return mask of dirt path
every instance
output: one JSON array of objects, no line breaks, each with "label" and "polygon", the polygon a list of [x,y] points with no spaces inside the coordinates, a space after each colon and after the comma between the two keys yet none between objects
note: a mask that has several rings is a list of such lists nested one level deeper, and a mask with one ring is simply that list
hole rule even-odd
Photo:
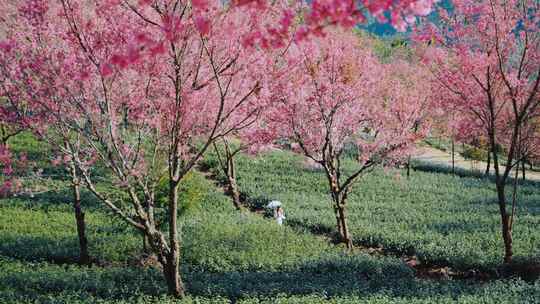
[{"label": "dirt path", "polygon": [[[452,166],[452,161],[451,154],[447,152],[435,148],[429,147],[419,147],[419,154],[413,159],[431,163],[444,165],[450,167]],[[454,156],[455,162],[455,167],[467,170],[484,172],[487,165],[487,163],[483,161],[473,161],[464,159],[460,154],[456,152]],[[526,170],[526,179],[531,180],[540,181],[540,172],[536,172],[528,170]],[[519,175],[521,178],[521,171]],[[493,170],[493,167],[490,169]]]}]

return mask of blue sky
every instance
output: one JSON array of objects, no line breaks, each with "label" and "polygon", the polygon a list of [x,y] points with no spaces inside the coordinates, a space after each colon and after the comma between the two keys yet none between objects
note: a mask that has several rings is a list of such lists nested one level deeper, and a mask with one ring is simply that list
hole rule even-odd
[{"label": "blue sky", "polygon": [[[359,27],[372,33],[378,36],[392,36],[398,34],[403,34],[407,35],[409,33],[400,33],[395,30],[389,23],[382,24],[377,22],[374,18],[368,18],[371,19],[366,25],[360,25]],[[451,0],[443,0],[437,5],[440,6],[447,7],[451,7]],[[435,12],[428,16],[429,20],[436,21],[438,16]]]}]

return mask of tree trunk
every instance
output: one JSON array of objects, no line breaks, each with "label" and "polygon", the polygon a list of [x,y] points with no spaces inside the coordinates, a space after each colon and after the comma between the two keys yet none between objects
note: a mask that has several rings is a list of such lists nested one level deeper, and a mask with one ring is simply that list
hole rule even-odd
[{"label": "tree trunk", "polygon": [[513,251],[512,238],[512,229],[510,226],[509,219],[508,215],[506,215],[503,220],[502,224],[503,236],[504,244],[505,248],[504,263],[508,264],[512,262]]},{"label": "tree trunk", "polygon": [[485,172],[485,175],[488,176],[490,172],[491,160],[491,154],[492,153],[488,152],[487,159],[487,164]]},{"label": "tree trunk", "polygon": [[[142,231],[142,243],[143,253],[149,256],[154,254],[152,250],[150,238],[148,234],[146,231]],[[153,212],[152,203],[149,202],[145,200],[142,205],[143,205],[144,211],[145,209],[148,214],[148,215],[150,222],[155,223],[154,218]]]},{"label": "tree trunk", "polygon": [[522,180],[525,180],[526,178],[526,172],[525,165],[525,161],[523,161],[521,162],[522,176]]},{"label": "tree trunk", "polygon": [[513,254],[512,249],[512,233],[510,219],[506,209],[505,186],[506,176],[505,174],[501,177],[496,146],[495,135],[492,130],[489,135],[490,135],[490,146],[493,158],[493,166],[495,174],[495,184],[498,198],[498,202],[501,219],[501,230],[503,239],[504,247],[504,263],[511,263]]},{"label": "tree trunk", "polygon": [[163,270],[167,285],[169,294],[174,297],[179,298],[185,298],[185,292],[184,287],[179,271],[179,257],[178,252],[171,248],[171,252],[169,254],[166,258],[166,262],[163,266]]},{"label": "tree trunk", "polygon": [[240,198],[240,193],[238,185],[236,181],[236,172],[234,160],[234,157],[238,151],[233,152],[230,148],[227,140],[223,138],[223,145],[225,154],[222,158],[220,150],[214,142],[213,145],[218,161],[222,171],[225,175],[227,179],[227,193],[232,197],[234,207],[238,210],[242,210],[242,204]]},{"label": "tree trunk", "polygon": [[85,214],[82,210],[81,204],[80,187],[80,180],[76,170],[75,164],[72,160],[70,163],[70,169],[72,177],[73,204],[77,230],[79,242],[79,263],[82,265],[86,265],[90,264],[90,259],[88,249],[88,243],[85,231],[86,226],[85,223]]},{"label": "tree trunk", "polygon": [[8,139],[6,127],[4,125],[0,125],[0,144],[8,148]]},{"label": "tree trunk", "polygon": [[333,207],[336,219],[339,242],[345,243],[348,250],[352,250],[353,246],[352,239],[349,230],[347,218],[346,207],[346,201],[349,189],[341,189],[339,182],[339,172],[332,170],[327,168],[330,166],[325,166],[327,177],[329,184]]},{"label": "tree trunk", "polygon": [[410,165],[411,161],[411,157],[409,154],[407,161],[407,165],[406,163],[407,168],[406,175],[408,179],[410,176],[410,171],[411,163]]},{"label": "tree trunk", "polygon": [[332,196],[333,206],[335,214],[337,226],[338,236],[339,237],[338,241],[345,244],[348,250],[350,250],[353,248],[352,239],[349,230],[347,218],[346,207],[346,197],[335,188],[332,192]]},{"label": "tree trunk", "polygon": [[149,238],[147,234],[143,232],[143,238],[142,236],[143,244],[143,253],[147,254],[151,254],[151,251]]},{"label": "tree trunk", "polygon": [[[169,240],[169,245],[167,242],[165,236],[161,231],[157,230],[152,225],[142,230],[148,243],[149,247],[156,256],[163,269],[163,273],[168,289],[169,296],[170,295],[177,298],[181,298],[185,297],[185,291],[179,270],[179,257],[180,247],[178,241]],[[176,222],[169,219],[169,224],[172,222]],[[172,190],[169,194],[173,197]],[[171,230],[168,231],[171,235]]]},{"label": "tree trunk", "polygon": [[241,206],[240,194],[236,180],[236,171],[234,161],[234,156],[229,151],[228,147],[226,147],[227,151],[227,174],[226,172],[228,183],[228,190],[232,198],[234,206],[237,210],[241,210],[242,204]]},{"label": "tree trunk", "polygon": [[353,245],[351,236],[349,231],[348,224],[347,215],[344,202],[342,202],[338,207],[338,211],[341,224],[341,240],[346,246],[348,250],[352,250],[353,249]]},{"label": "tree trunk", "polygon": [[506,207],[506,202],[504,188],[504,184],[497,183],[496,185],[498,197],[499,209],[500,209],[502,234],[504,245],[504,263],[511,263],[513,254],[512,247],[512,229],[510,221],[510,217],[507,212]]},{"label": "tree trunk", "polygon": [[85,223],[85,214],[82,210],[81,206],[80,191],[80,187],[78,184],[73,186],[74,198],[74,203],[73,205],[74,209],[78,235],[80,252],[79,255],[79,263],[85,265],[90,264],[90,259],[88,249],[88,242],[85,231],[86,226]]},{"label": "tree trunk", "polygon": [[233,202],[234,205],[237,210],[241,210],[242,206],[241,204],[240,195],[236,181],[236,179],[231,177],[228,177],[228,190],[232,198]]},{"label": "tree trunk", "polygon": [[340,216],[338,205],[339,204],[334,201],[334,205],[333,207],[335,215],[336,220],[336,224],[339,240],[340,242],[343,241],[343,237],[344,233],[342,223]]},{"label": "tree trunk", "polygon": [[451,154],[452,168],[452,172],[454,175],[455,171],[455,146],[454,141],[452,138],[451,145]]},{"label": "tree trunk", "polygon": [[169,240],[170,248],[165,258],[167,260],[164,266],[164,273],[168,288],[169,294],[175,297],[182,298],[185,296],[185,289],[179,272],[180,252],[180,247],[177,228],[178,204],[178,192],[179,180],[174,180],[171,178],[169,185]]}]

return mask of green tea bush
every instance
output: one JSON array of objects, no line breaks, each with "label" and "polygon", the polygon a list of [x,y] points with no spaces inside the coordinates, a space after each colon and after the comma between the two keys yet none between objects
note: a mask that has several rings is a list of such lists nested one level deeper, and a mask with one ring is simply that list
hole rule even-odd
[{"label": "green tea bush", "polygon": [[451,281],[433,281],[416,279],[394,259],[388,258],[380,259],[368,256],[360,255],[354,257],[334,256],[318,263],[303,267],[294,267],[277,271],[224,272],[220,273],[198,272],[184,272],[190,297],[182,300],[176,300],[162,295],[166,290],[158,270],[123,267],[88,267],[52,265],[45,263],[28,263],[0,257],[0,300],[4,303],[16,304],[39,303],[100,303],[104,304],[151,303],[246,303],[358,303],[375,304],[400,303],[537,303],[540,298],[540,282],[529,284],[519,280],[507,280],[482,283]]},{"label": "green tea bush", "polygon": [[[77,260],[78,254],[78,242],[74,216],[69,205],[64,205],[65,209],[50,210],[37,208],[20,208],[19,205],[9,206],[10,200],[2,200],[0,210],[0,255],[31,261],[73,262]],[[101,212],[87,212],[86,219],[90,255],[97,260],[104,260],[112,262],[125,262],[138,252],[139,241],[131,228],[121,224],[119,220]]]},{"label": "green tea bush", "polygon": [[[382,246],[389,252],[399,255],[404,254],[415,255],[424,263],[450,266],[460,269],[478,268],[486,270],[498,267],[502,260],[502,242],[500,234],[500,223],[493,184],[490,180],[464,171],[462,177],[435,172],[415,171],[408,180],[398,170],[377,170],[359,180],[351,194],[348,208],[351,229],[355,243],[370,246]],[[324,172],[315,170],[309,170],[304,167],[302,157],[286,152],[274,152],[256,158],[244,156],[238,158],[238,182],[241,190],[246,196],[249,203],[259,208],[272,199],[283,201],[287,219],[285,224],[301,231],[330,235],[335,229],[335,219],[331,207]],[[536,255],[540,246],[540,240],[537,236],[540,231],[540,217],[539,211],[540,191],[537,183],[529,182],[521,186],[518,198],[517,220],[514,230],[515,257],[530,258]],[[343,164],[352,168],[355,164],[351,160]],[[431,166],[419,169],[431,170]]]},{"label": "green tea bush", "polygon": [[[140,257],[142,239],[139,234],[115,217],[88,193],[83,192],[83,207],[86,211],[91,255],[102,262],[89,268],[73,264],[78,251],[68,183],[55,181],[60,190],[30,197],[22,197],[0,200],[0,303],[16,304],[37,303],[119,304],[252,303],[364,303],[368,304],[409,303],[540,303],[540,282],[529,283],[514,279],[486,282],[418,279],[413,271],[396,256],[372,256],[357,252],[349,253],[330,243],[329,235],[335,228],[324,178],[321,171],[304,168],[301,157],[287,153],[273,153],[257,158],[242,156],[239,162],[241,188],[253,206],[262,207],[272,198],[284,201],[287,219],[285,226],[278,226],[273,220],[254,214],[235,210],[230,200],[212,183],[195,171],[182,183],[181,200],[193,204],[178,218],[181,224],[182,270],[189,297],[180,301],[164,296],[166,289],[160,270],[152,267],[135,267],[131,260]],[[391,251],[416,253],[424,261],[480,266],[491,265],[500,258],[496,207],[490,198],[493,190],[488,181],[470,177],[461,178],[439,173],[415,172],[408,181],[391,172],[378,171],[356,187],[349,207],[356,243],[382,245]],[[538,186],[532,183],[522,187],[515,233],[516,251],[526,264],[531,251],[538,256]],[[122,192],[104,179],[99,187],[122,200]],[[166,195],[165,187],[161,184],[161,195]]]}]

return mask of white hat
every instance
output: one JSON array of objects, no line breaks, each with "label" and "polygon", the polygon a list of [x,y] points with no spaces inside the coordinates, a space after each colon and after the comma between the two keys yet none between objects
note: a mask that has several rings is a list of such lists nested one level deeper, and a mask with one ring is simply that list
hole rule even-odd
[{"label": "white hat", "polygon": [[282,205],[281,201],[273,200],[265,207],[269,208],[273,208],[273,209],[278,207]]}]

